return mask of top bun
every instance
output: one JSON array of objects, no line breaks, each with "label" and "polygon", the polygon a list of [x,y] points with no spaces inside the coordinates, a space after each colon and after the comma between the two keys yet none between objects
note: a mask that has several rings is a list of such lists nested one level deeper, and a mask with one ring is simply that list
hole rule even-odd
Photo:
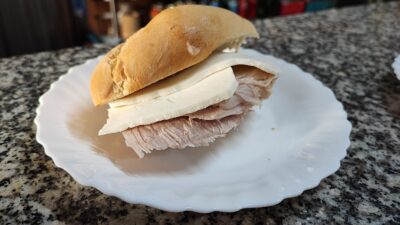
[{"label": "top bun", "polygon": [[94,105],[101,105],[128,95],[164,78],[200,62],[207,58],[214,50],[230,47],[236,47],[247,37],[259,37],[255,28],[251,23],[232,12],[221,8],[197,5],[185,5],[167,9],[161,12],[144,27],[128,38],[126,42],[117,46],[110,51],[106,55],[96,67],[91,80],[91,94]]}]

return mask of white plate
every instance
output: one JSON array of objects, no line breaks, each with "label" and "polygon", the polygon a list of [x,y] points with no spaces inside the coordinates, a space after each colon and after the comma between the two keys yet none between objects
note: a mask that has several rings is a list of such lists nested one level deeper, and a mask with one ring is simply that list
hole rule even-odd
[{"label": "white plate", "polygon": [[305,190],[317,186],[321,180],[336,171],[350,143],[349,138],[351,127],[341,103],[336,100],[333,92],[311,76],[297,67],[282,60],[250,50],[242,50],[247,54],[252,54],[266,61],[281,70],[272,95],[263,105],[261,109],[249,114],[237,131],[231,133],[228,137],[220,139],[207,148],[163,151],[152,153],[140,161],[133,151],[126,147],[120,134],[97,137],[97,132],[106,120],[106,107],[94,108],[89,93],[89,82],[91,73],[100,58],[90,60],[85,64],[74,67],[51,86],[50,90],[41,97],[35,121],[37,128],[37,139],[44,147],[45,151],[54,161],[56,165],[64,169],[81,184],[94,187],[106,194],[114,196],[131,203],[139,203],[170,211],[179,211],[188,210],[200,212],[223,211],[232,212],[243,208],[269,206],[276,204],[286,198],[299,195]]},{"label": "white plate", "polygon": [[394,71],[398,79],[400,80],[400,55],[398,55],[394,60],[394,61],[392,65]]}]

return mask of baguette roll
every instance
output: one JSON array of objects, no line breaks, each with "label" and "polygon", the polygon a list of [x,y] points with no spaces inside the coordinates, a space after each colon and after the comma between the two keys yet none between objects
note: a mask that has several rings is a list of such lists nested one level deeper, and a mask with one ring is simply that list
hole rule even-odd
[{"label": "baguette roll", "polygon": [[126,42],[115,47],[102,59],[93,72],[90,87],[91,94],[94,105],[102,105],[131,94],[149,85],[194,65],[208,58],[214,51],[229,48],[237,48],[246,37],[259,37],[255,27],[248,21],[230,11],[209,6],[191,5],[186,5],[178,7],[166,9],[159,14],[146,26],[130,37]]}]

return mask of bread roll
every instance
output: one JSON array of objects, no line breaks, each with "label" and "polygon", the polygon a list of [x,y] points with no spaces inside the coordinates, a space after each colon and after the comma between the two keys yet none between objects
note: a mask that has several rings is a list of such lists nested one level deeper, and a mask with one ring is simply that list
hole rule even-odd
[{"label": "bread roll", "polygon": [[237,46],[246,37],[259,37],[255,28],[250,22],[227,10],[210,6],[190,5],[185,5],[164,10],[159,14],[146,26],[133,35],[124,43],[117,46],[108,53],[97,66],[92,74],[91,87],[92,100],[95,105],[101,105],[128,95],[149,85],[206,59],[214,50]]}]

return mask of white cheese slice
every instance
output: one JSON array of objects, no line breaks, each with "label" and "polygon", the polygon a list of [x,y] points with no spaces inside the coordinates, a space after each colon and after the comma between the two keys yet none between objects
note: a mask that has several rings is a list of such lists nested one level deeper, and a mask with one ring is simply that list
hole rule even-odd
[{"label": "white cheese slice", "polygon": [[149,124],[159,121],[173,118],[197,111],[232,97],[238,86],[238,83],[231,67],[227,67],[212,74],[206,78],[196,83],[189,88],[184,89],[165,96],[160,96],[150,101],[138,102],[135,104],[108,109],[108,120],[99,133],[101,135],[112,133],[120,132],[132,127]]},{"label": "white cheese slice", "polygon": [[167,78],[157,82],[124,98],[116,100],[110,103],[109,102],[110,108],[131,105],[141,103],[174,93],[175,93],[190,87],[207,77],[216,72],[235,65],[247,65],[256,67],[266,72],[277,74],[276,70],[270,65],[264,61],[260,60],[260,58],[246,52],[241,52],[237,53],[215,53],[206,60],[200,63],[182,71],[173,76]]}]

